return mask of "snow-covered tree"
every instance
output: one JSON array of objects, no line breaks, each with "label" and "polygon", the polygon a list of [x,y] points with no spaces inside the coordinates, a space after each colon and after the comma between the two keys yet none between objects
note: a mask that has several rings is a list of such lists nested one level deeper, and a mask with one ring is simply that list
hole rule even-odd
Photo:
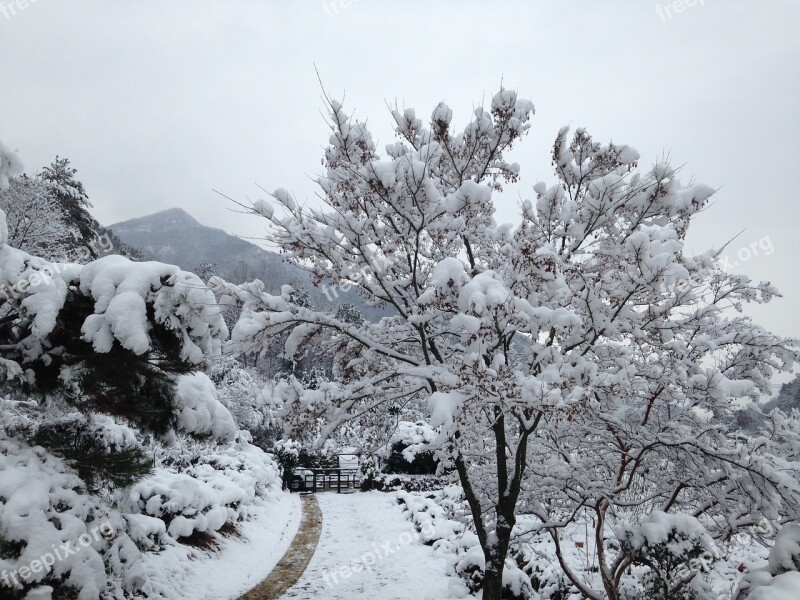
[{"label": "snow-covered tree", "polygon": [[42,170],[41,177],[46,183],[50,190],[51,195],[61,207],[65,214],[70,227],[74,228],[76,233],[73,240],[73,246],[87,249],[91,258],[97,258],[99,254],[95,241],[100,226],[87,210],[92,207],[82,183],[76,179],[77,170],[71,166],[69,159],[57,157],[53,162]]},{"label": "snow-covered tree", "polygon": [[24,169],[23,164],[15,153],[6,147],[0,139],[0,190],[4,190],[8,188],[10,183],[10,178],[22,174]]},{"label": "snow-covered tree", "polygon": [[683,247],[691,218],[705,207],[714,190],[704,185],[684,186],[668,163],[640,172],[637,152],[629,146],[597,143],[581,128],[570,138],[566,127],[558,133],[552,154],[557,182],[535,184],[536,199],[522,202],[520,224],[504,225],[494,222],[495,193],[519,177],[519,165],[505,161],[505,153],[528,131],[534,106],[510,90],[501,90],[460,132],[451,127],[452,111],[442,102],[434,109],[428,126],[411,110],[393,111],[398,139],[381,156],[365,124],[348,118],[339,102],[329,101],[332,134],[325,155],[326,173],[318,179],[323,206],[302,205],[284,188],[273,192],[274,204],[258,200],[252,211],[272,222],[270,238],[287,255],[332,284],[353,286],[373,301],[391,307],[393,314],[376,323],[352,323],[294,302],[290,288],[274,296],[257,283],[226,286],[227,301],[243,308],[229,344],[232,351],[258,351],[290,329],[284,345],[287,356],[297,358],[327,330],[341,357],[335,379],[308,391],[296,381],[276,386],[272,393],[289,428],[298,429],[322,419],[324,437],[349,420],[384,414],[389,405],[424,414],[438,433],[438,459],[457,470],[483,552],[483,600],[500,599],[507,555],[520,500],[559,545],[561,527],[587,512],[594,518],[603,590],[589,588],[558,553],[566,575],[587,599],[618,598],[618,578],[629,566],[623,553],[613,558],[606,544],[607,522],[629,502],[645,512],[659,507],[668,514],[692,504],[697,517],[717,521],[719,531],[737,531],[762,514],[775,518],[797,513],[797,464],[774,458],[775,444],[727,437],[719,417],[730,413],[732,401],[764,394],[774,371],[789,369],[796,356],[792,341],[774,336],[738,313],[742,302],[766,302],[777,294],[773,287],[716,268],[714,250],[693,257]]},{"label": "snow-covered tree", "polygon": [[23,176],[11,178],[9,188],[0,192],[0,207],[6,214],[8,230],[8,242],[11,246],[32,254],[49,260],[66,258],[70,244],[74,239],[65,214],[59,202],[54,198],[48,185],[39,177]]},{"label": "snow-covered tree", "polygon": [[[178,428],[197,435],[230,438],[236,432],[231,416],[216,400],[211,382],[197,394],[181,395],[182,376],[210,367],[228,333],[210,290],[195,275],[163,263],[135,263],[117,255],[107,256],[85,265],[52,263],[18,250],[0,238],[0,285],[4,289],[0,304],[0,360],[12,387],[42,397],[41,421],[35,440],[77,464],[89,487],[95,486],[98,477],[128,484],[150,469],[130,429],[108,419],[99,420],[97,415],[117,416],[145,431],[163,434]],[[210,415],[211,424],[196,420],[195,412]],[[6,232],[5,215],[0,210],[0,231]]]},{"label": "snow-covered tree", "polygon": [[359,326],[363,324],[364,320],[363,316],[355,305],[351,303],[342,303],[337,309],[335,316],[337,320]]}]

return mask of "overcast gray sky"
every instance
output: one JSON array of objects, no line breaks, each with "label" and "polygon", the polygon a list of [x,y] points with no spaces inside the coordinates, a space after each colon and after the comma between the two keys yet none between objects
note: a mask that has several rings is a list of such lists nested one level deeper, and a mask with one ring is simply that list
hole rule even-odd
[{"label": "overcast gray sky", "polygon": [[639,150],[646,167],[667,151],[675,164],[684,164],[684,176],[721,188],[689,239],[693,248],[718,247],[742,229],[747,229],[730,247],[729,260],[736,270],[777,284],[786,297],[751,313],[778,333],[800,337],[800,283],[796,261],[800,248],[796,179],[800,171],[800,1],[780,1],[684,0],[684,5],[664,1],[386,2],[377,0],[247,1],[156,0],[118,1],[0,0],[0,54],[3,64],[0,97],[0,139],[19,153],[29,171],[37,170],[58,154],[70,158],[93,201],[97,218],[107,224],[178,205],[203,222],[243,236],[257,236],[264,230],[260,220],[235,213],[212,189],[243,199],[262,196],[256,185],[290,188],[300,198],[312,198],[327,133],[314,62],[329,93],[368,120],[381,146],[393,138],[385,101],[415,108],[425,118],[441,99],[455,109],[454,123],[465,123],[473,106],[490,97],[502,81],[536,103],[532,131],[511,157],[522,165],[522,181],[498,199],[500,221],[514,221],[519,196],[531,197],[536,180],[553,181],[548,151],[560,125],[585,126],[599,140],[631,144]]}]

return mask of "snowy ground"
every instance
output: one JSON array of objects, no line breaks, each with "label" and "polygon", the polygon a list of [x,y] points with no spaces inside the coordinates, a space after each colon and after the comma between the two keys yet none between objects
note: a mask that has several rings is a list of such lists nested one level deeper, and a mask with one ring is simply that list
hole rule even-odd
[{"label": "snowy ground", "polygon": [[304,575],[282,598],[304,600],[314,598],[329,600],[350,600],[354,598],[380,598],[384,600],[440,600],[448,597],[447,589],[449,579],[445,573],[445,559],[434,555],[433,549],[422,544],[411,523],[404,518],[394,495],[378,492],[350,494],[325,493],[317,495],[323,514],[323,529],[318,547]]},{"label": "snowy ground", "polygon": [[233,600],[265,578],[287,550],[298,529],[301,513],[299,496],[281,493],[252,505],[253,518],[237,526],[241,537],[223,539],[219,551],[212,553],[194,551],[189,561],[181,547],[171,548],[160,554],[149,556],[148,569],[151,579],[164,580],[164,585],[174,587],[168,597],[178,600]]}]

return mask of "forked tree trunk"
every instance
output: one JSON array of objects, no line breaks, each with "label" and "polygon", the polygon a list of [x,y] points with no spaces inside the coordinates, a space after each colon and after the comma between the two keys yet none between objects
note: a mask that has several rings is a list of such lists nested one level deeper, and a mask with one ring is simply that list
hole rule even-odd
[{"label": "forked tree trunk", "polygon": [[455,464],[471,513],[485,559],[484,579],[482,584],[483,600],[501,600],[503,589],[503,574],[513,528],[516,522],[516,507],[526,463],[527,439],[538,423],[538,418],[533,427],[523,433],[517,445],[517,453],[513,461],[513,467],[510,471],[505,453],[506,445],[505,419],[500,414],[493,428],[499,450],[495,453],[498,482],[498,498],[495,504],[495,526],[492,532],[487,531],[481,504],[472,486],[467,469],[462,457],[456,459]]}]

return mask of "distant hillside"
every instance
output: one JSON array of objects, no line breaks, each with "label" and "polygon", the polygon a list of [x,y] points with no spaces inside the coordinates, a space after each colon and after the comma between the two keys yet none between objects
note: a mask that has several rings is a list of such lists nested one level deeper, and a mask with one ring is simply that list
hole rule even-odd
[{"label": "distant hillside", "polygon": [[775,408],[778,408],[785,412],[789,413],[792,409],[796,409],[800,410],[800,374],[793,381],[783,384],[778,394],[775,398],[764,405],[763,410],[768,412]]},{"label": "distant hillside", "polygon": [[265,262],[278,264],[282,262],[278,255],[266,251],[253,244],[231,235],[220,229],[204,226],[182,209],[175,208],[108,226],[122,241],[140,250],[145,257],[178,265],[184,269],[191,270],[205,262],[214,262],[220,271],[229,274],[242,264],[249,264]]},{"label": "distant hillside", "polygon": [[238,283],[258,278],[265,282],[272,293],[277,292],[284,283],[302,287],[309,291],[313,303],[322,308],[327,304],[334,306],[347,302],[355,304],[365,318],[372,320],[387,313],[383,310],[378,310],[364,306],[363,298],[355,291],[340,294],[332,303],[313,282],[311,275],[305,270],[284,260],[278,253],[268,251],[219,229],[203,225],[182,209],[173,208],[158,213],[114,224],[108,227],[124,244],[138,250],[145,260],[155,260],[177,265],[186,270],[194,270],[205,263],[214,263],[217,274],[230,281]]},{"label": "distant hillside", "polygon": [[789,414],[795,409],[800,410],[800,374],[793,381],[783,384],[775,397],[760,407],[760,412],[752,408],[748,408],[737,411],[733,418],[732,423],[735,428],[745,430],[751,433],[755,433],[767,422],[764,415],[776,408],[778,408],[785,413]]}]

